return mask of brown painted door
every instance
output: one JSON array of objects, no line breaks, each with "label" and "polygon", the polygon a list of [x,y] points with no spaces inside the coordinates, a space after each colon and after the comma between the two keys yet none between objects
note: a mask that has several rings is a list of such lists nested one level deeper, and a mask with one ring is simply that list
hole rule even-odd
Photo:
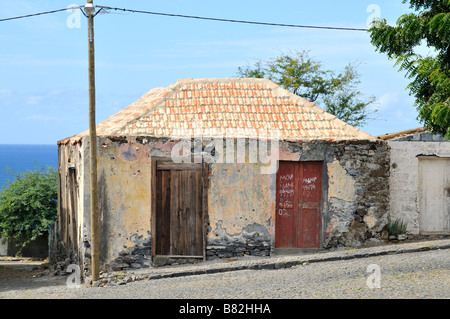
[{"label": "brown painted door", "polygon": [[155,243],[155,255],[176,256],[195,256],[199,257],[203,256],[203,221],[202,198],[203,193],[202,174],[202,164],[188,166],[181,164],[170,164],[158,163],[156,171],[156,216]]},{"label": "brown painted door", "polygon": [[275,248],[320,248],[321,240],[321,205],[322,183],[322,162],[290,162],[280,161],[277,174],[276,187],[277,194],[275,236]]}]

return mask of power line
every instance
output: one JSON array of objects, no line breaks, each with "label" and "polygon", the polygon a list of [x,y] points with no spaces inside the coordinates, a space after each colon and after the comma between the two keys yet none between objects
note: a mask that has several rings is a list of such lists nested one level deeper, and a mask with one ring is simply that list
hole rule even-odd
[{"label": "power line", "polygon": [[120,8],[114,8],[102,6],[98,7],[108,10],[114,10],[127,12],[148,14],[155,15],[164,16],[185,18],[207,20],[213,21],[228,22],[236,23],[253,24],[259,25],[278,26],[284,27],[305,28],[324,29],[335,30],[358,31],[363,31],[367,32],[370,29],[356,28],[341,27],[319,26],[304,25],[275,23],[252,21],[241,20],[229,19],[217,18],[197,16],[186,15],[166,13],[146,11],[128,9]]},{"label": "power line", "polygon": [[[322,29],[332,30],[355,31],[362,31],[366,32],[370,29],[358,28],[340,27],[322,26],[304,25],[290,24],[274,23],[242,20],[230,19],[208,17],[187,15],[157,12],[137,10],[122,8],[116,8],[104,6],[96,6],[96,7],[107,10],[113,10],[126,12],[146,14],[162,16],[196,19],[213,21],[237,23],[248,24],[260,25],[273,26],[288,27],[299,28]],[[37,13],[26,15],[8,18],[0,19],[0,22],[8,21],[18,19],[26,18],[65,11],[71,8],[66,8],[50,11]]]},{"label": "power line", "polygon": [[8,21],[13,20],[19,19],[32,17],[42,15],[55,13],[65,11],[67,11],[68,8],[63,8],[65,9],[59,9],[51,11],[36,13],[27,15],[19,16],[8,18],[0,19],[0,22]]}]

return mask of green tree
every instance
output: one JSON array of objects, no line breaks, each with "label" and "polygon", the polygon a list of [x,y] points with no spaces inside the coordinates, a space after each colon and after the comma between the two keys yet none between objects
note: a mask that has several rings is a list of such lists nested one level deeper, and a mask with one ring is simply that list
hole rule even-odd
[{"label": "green tree", "polygon": [[256,62],[253,66],[238,67],[238,76],[248,78],[267,78],[288,90],[323,108],[327,112],[332,114],[351,125],[360,127],[365,125],[371,114],[373,114],[377,111],[369,106],[375,102],[375,97],[372,96],[367,98],[357,88],[360,82],[356,64],[348,64],[345,68],[343,72],[337,73],[331,70],[325,70],[321,63],[310,57],[308,51],[298,51],[290,54],[282,54],[278,57],[263,61]]},{"label": "green tree", "polygon": [[[403,0],[403,3],[409,2],[410,6],[416,13],[405,14],[399,17],[395,26],[388,25],[386,20],[375,21],[370,30],[371,42],[379,52],[384,53],[391,59],[395,60],[399,69],[406,72],[406,76],[412,80],[408,87],[411,93],[415,98],[415,106],[418,111],[418,119],[429,129],[450,138],[450,6],[450,0]],[[422,44],[426,44],[433,52],[425,56],[421,54],[417,50]]]},{"label": "green tree", "polygon": [[19,248],[18,255],[26,245],[40,236],[49,229],[50,224],[57,218],[57,171],[51,167],[46,169],[43,168],[20,173],[10,170],[9,174],[14,177],[14,180],[9,182],[0,193],[0,236],[5,240],[12,239]]}]

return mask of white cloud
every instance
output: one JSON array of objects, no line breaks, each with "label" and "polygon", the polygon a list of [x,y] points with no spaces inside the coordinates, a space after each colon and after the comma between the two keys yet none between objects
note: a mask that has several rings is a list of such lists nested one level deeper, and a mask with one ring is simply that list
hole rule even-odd
[{"label": "white cloud", "polygon": [[0,96],[1,98],[10,97],[12,95],[12,91],[7,89],[0,89]]},{"label": "white cloud", "polygon": [[393,111],[392,110],[399,106],[400,98],[405,95],[398,92],[389,92],[385,94],[384,94],[379,98],[378,98],[376,102],[378,106],[378,110],[381,112]]},{"label": "white cloud", "polygon": [[26,98],[26,103],[29,105],[35,105],[40,104],[45,97],[43,96],[31,96]]},{"label": "white cloud", "polygon": [[40,114],[36,114],[34,115],[27,116],[23,119],[29,121],[45,121],[43,122],[52,121],[59,121],[63,119],[55,116],[48,116]]}]

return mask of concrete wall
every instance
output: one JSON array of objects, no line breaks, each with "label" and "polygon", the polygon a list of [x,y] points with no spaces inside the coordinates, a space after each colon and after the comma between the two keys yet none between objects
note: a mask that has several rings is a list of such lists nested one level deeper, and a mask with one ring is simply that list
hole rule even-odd
[{"label": "concrete wall", "polygon": [[[31,242],[26,245],[26,246],[22,248],[21,257],[31,257],[44,258],[48,257],[49,253],[48,238],[48,234],[46,231],[45,233]],[[15,244],[15,243],[12,239],[8,244],[8,249],[7,256],[14,256],[18,253],[19,249]]]},{"label": "concrete wall", "polygon": [[391,174],[389,182],[391,191],[390,202],[390,216],[392,220],[401,219],[407,223],[408,231],[412,234],[419,234],[420,230],[420,204],[419,159],[420,156],[435,156],[439,157],[450,158],[450,143],[442,138],[426,132],[402,138],[398,140],[393,140],[388,142],[391,149]]},{"label": "concrete wall", "polygon": [[8,244],[7,242],[3,243],[3,240],[0,236],[0,256],[6,256],[8,252]]},{"label": "concrete wall", "polygon": [[[323,161],[322,224],[322,247],[349,246],[361,246],[373,240],[381,240],[386,229],[389,200],[389,153],[387,143],[366,141],[354,142],[281,142],[279,146],[279,159],[291,161]],[[145,267],[151,264],[151,157],[156,156],[169,156],[177,142],[166,139],[128,137],[130,138],[98,138],[98,167],[100,210],[102,228],[100,242],[102,268],[115,270],[132,267]],[[276,174],[261,174],[262,169],[268,165],[250,160],[252,154],[248,151],[244,157],[234,163],[212,161],[209,157],[208,203],[207,258],[249,255],[267,256],[273,251],[275,234]],[[60,173],[64,177],[70,152],[77,154],[75,162],[70,162],[79,170],[78,219],[79,255],[84,255],[80,259],[89,269],[90,259],[90,230],[88,141],[85,137],[80,144],[61,146],[60,157]],[[222,154],[212,150],[208,141],[203,141],[203,151],[216,158],[226,154],[227,146]],[[61,184],[62,193],[65,186]]]}]

